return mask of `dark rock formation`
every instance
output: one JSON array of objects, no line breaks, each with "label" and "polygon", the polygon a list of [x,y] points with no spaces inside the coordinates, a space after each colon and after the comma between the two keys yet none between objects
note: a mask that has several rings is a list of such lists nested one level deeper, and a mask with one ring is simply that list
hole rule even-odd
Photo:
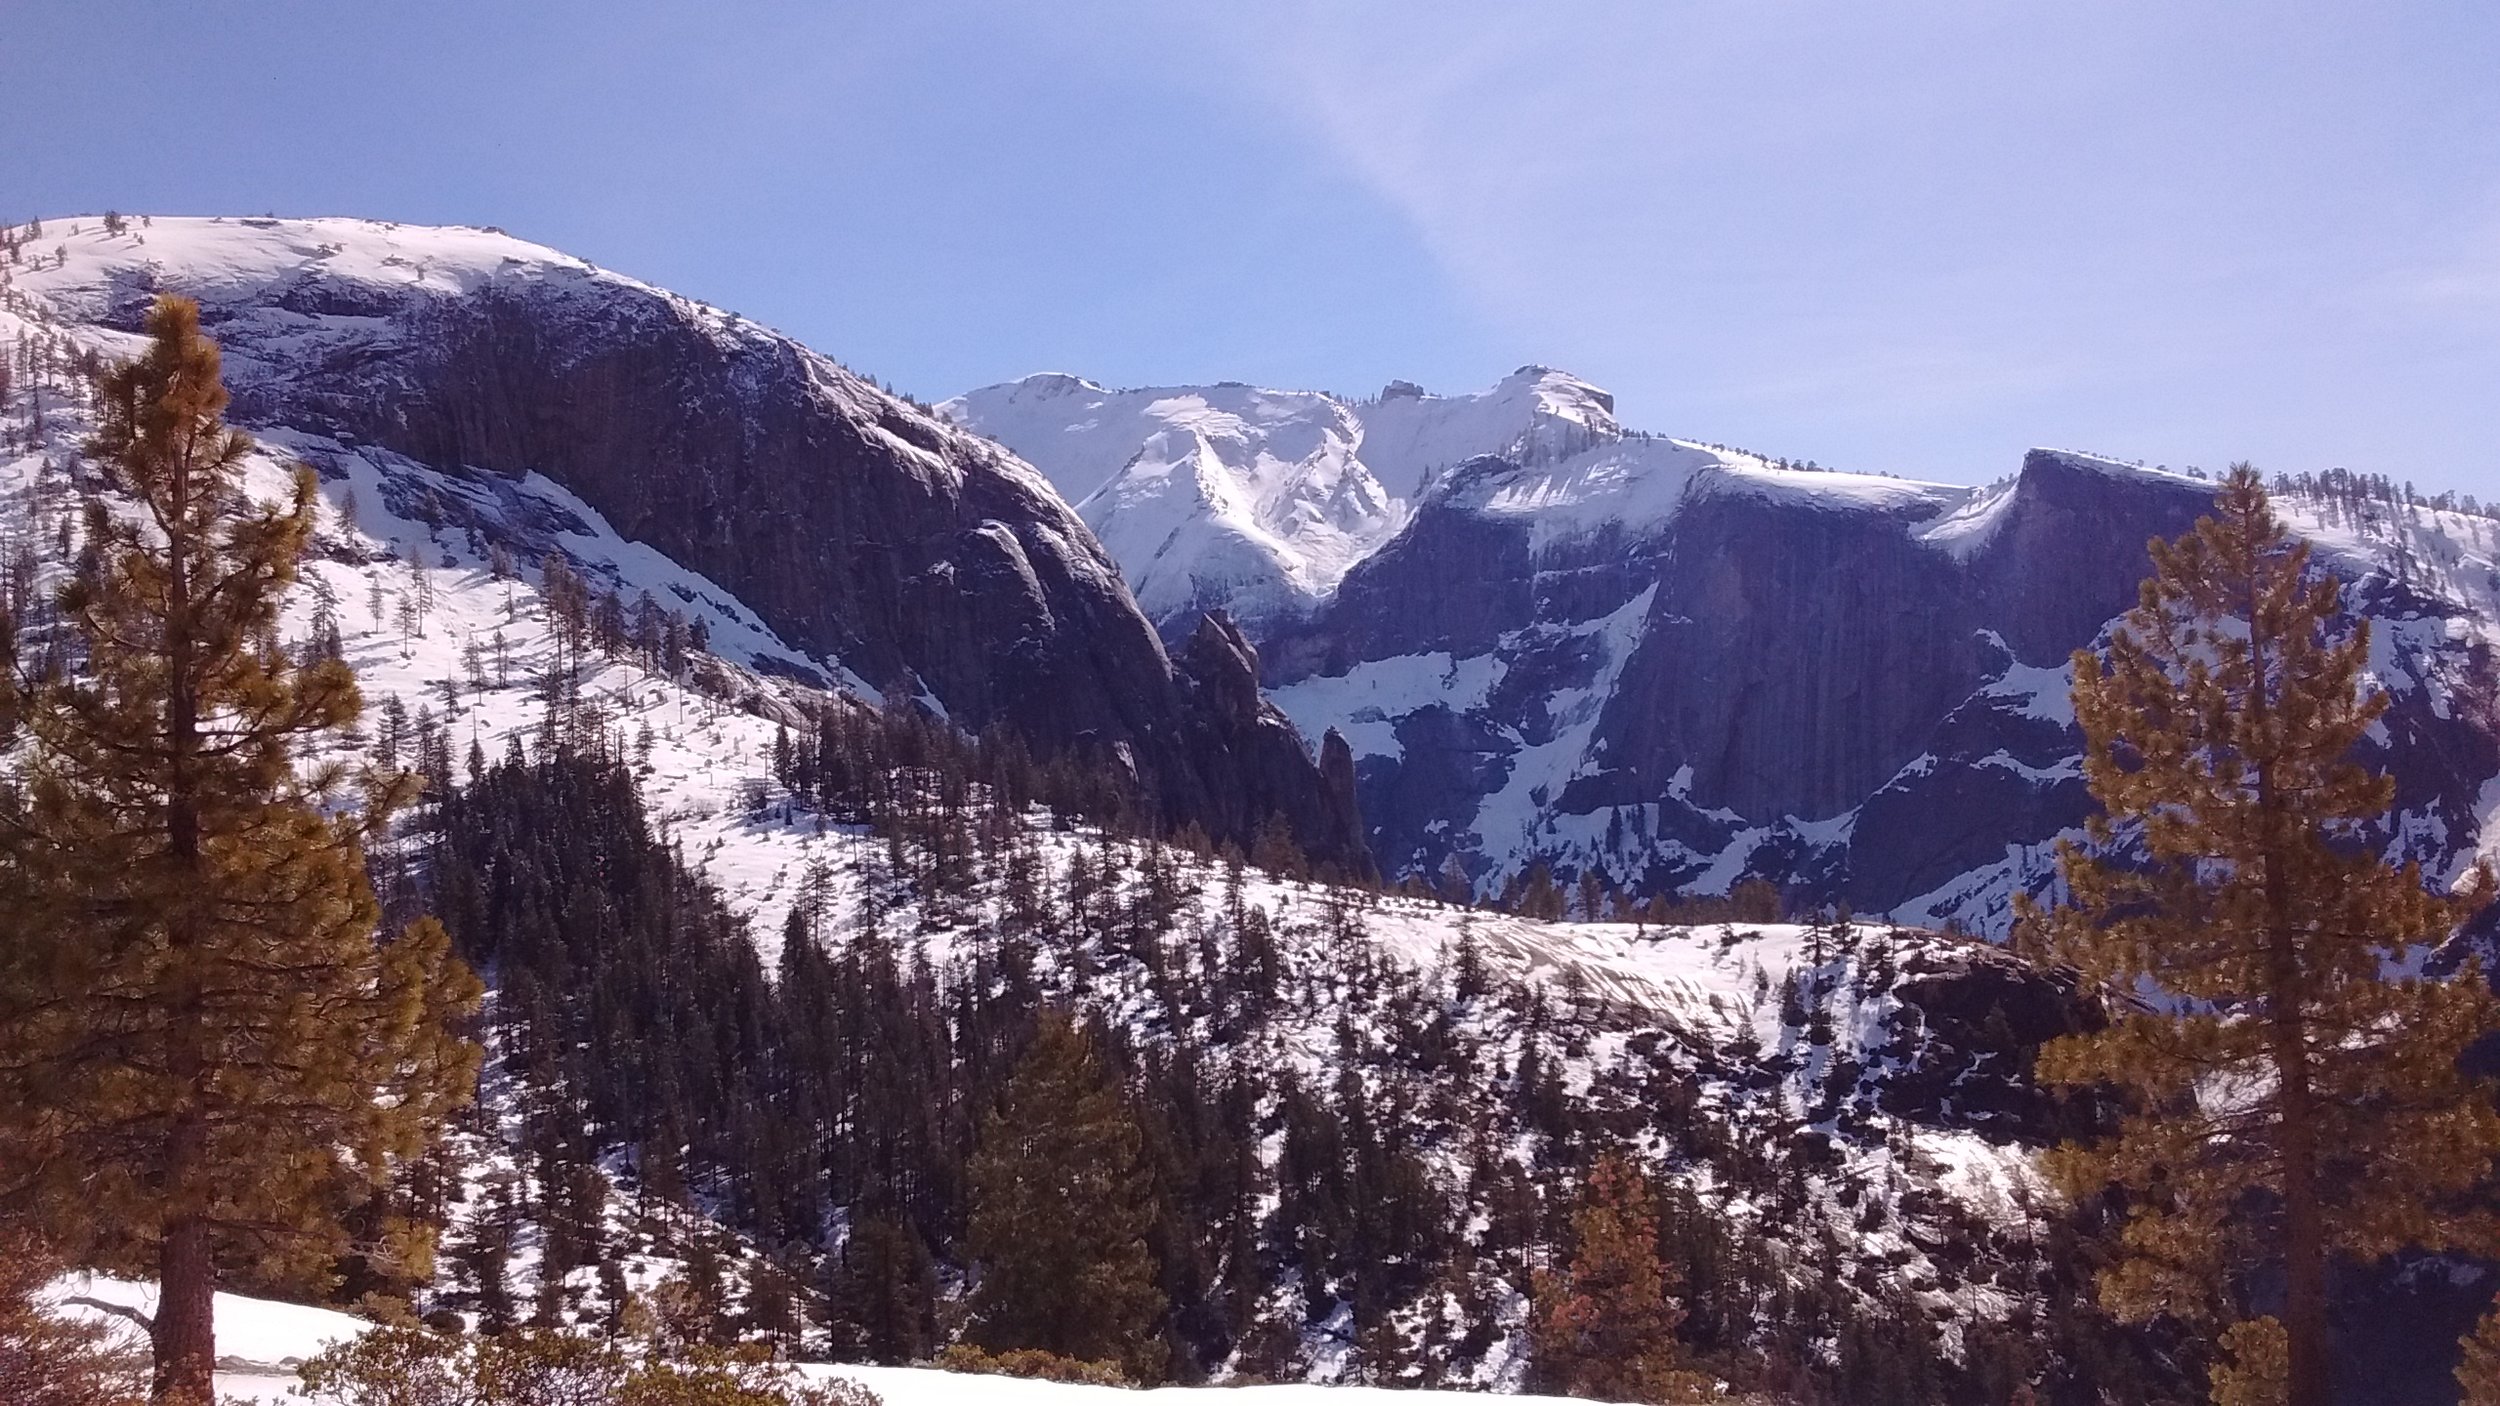
[{"label": "dark rock formation", "polygon": [[1332,729],[1322,738],[1316,784],[1305,784],[1304,769],[1311,765],[1291,722],[1259,693],[1257,652],[1233,622],[1220,611],[1207,614],[1183,651],[1180,665],[1195,697],[1193,754],[1213,759],[1206,772],[1211,807],[1224,829],[1209,825],[1210,834],[1240,836],[1253,832],[1270,812],[1286,815],[1307,856],[1349,878],[1366,882],[1378,877],[1366,847],[1356,798],[1353,758],[1344,738]]},{"label": "dark rock formation", "polygon": [[1921,952],[1908,957],[1893,991],[1903,1007],[1893,1018],[1894,1040],[1882,1053],[1890,1071],[1880,1084],[1879,1101],[1886,1112],[1920,1121],[1975,1128],[1995,1138],[2039,1145],[2083,1132],[2103,1112],[2093,1100],[2046,1088],[2033,1080],[2033,1061],[2039,1047],[2056,1037],[2100,1029],[2108,1018],[2098,999],[2078,989],[2069,974],[2052,973],[1993,948],[1970,944],[1945,961]]},{"label": "dark rock formation", "polygon": [[2026,714],[2014,699],[1980,693],[1965,700],[1943,718],[1928,741],[1924,764],[1891,776],[1858,805],[1847,854],[1847,878],[1841,894],[1856,908],[1881,910],[1905,896],[1929,893],[1977,867],[2002,858],[2008,841],[2051,836],[2086,814],[2091,803],[2076,761],[2078,740],[2070,727]]},{"label": "dark rock formation", "polygon": [[[1393,541],[1348,571],[1328,608],[1311,625],[1290,625],[1268,644],[1271,679],[1339,673],[1359,661],[1438,649],[1466,657],[1493,649],[1504,633],[1534,620],[1534,572],[1525,535],[1513,524],[1494,522],[1437,499],[1420,505],[1413,520]],[[1453,472],[1458,476],[1483,467],[1505,467],[1498,461],[1478,461]]]},{"label": "dark rock formation", "polygon": [[1972,618],[1994,632],[2021,663],[2054,668],[2091,641],[2106,622],[2137,603],[2141,583],[2149,571],[2148,539],[2182,535],[2210,506],[2210,494],[2195,484],[2116,470],[2100,461],[2043,450],[2030,450],[1995,529],[1971,559],[1958,593]]},{"label": "dark rock formation", "polygon": [[1680,514],[1644,635],[1610,701],[1601,728],[1610,762],[1635,774],[1641,795],[1663,793],[1676,770],[1691,766],[1690,799],[1703,808],[1725,807],[1751,819],[1827,817],[1845,811],[1917,754],[1944,713],[1986,679],[1989,649],[1975,636],[1951,559],[1913,540],[1900,521],[1886,516],[1725,493],[1699,498]]},{"label": "dark rock formation", "polygon": [[[2194,484],[2108,475],[2035,450],[1987,539],[1964,557],[1917,538],[1924,515],[1732,493],[1701,496],[1679,515],[1647,629],[1600,726],[1610,762],[1635,774],[1639,794],[1658,794],[1678,769],[1691,766],[1690,801],[1757,820],[1830,818],[1855,808],[1938,742],[1948,720],[2012,662],[2054,668],[2131,604],[2148,569],[2147,539],[2184,532],[2208,501]],[[2005,744],[1984,725],[1993,709],[1961,719],[1959,749],[1973,762]]]},{"label": "dark rock formation", "polygon": [[[1691,482],[1678,509],[1639,526],[1610,522],[1559,538],[1530,515],[1479,512],[1480,489],[1519,467],[1481,459],[1454,471],[1397,538],[1349,572],[1330,606],[1268,648],[1272,685],[1384,666],[1432,677],[1438,656],[1480,661],[1493,682],[1463,700],[1397,695],[1355,771],[1373,848],[1391,874],[1437,871],[1452,852],[1486,876],[1544,857],[1565,877],[1592,866],[1633,891],[1668,891],[1748,873],[1773,879],[1801,903],[1840,902],[1922,923],[1952,920],[2001,933],[2010,888],[2036,886],[2051,872],[2046,843],[2088,814],[2062,667],[2136,602],[2151,538],[2181,535],[2211,503],[2206,483],[2079,455],[2034,450],[2015,479],[1990,491],[1817,492],[1812,480],[1706,473]],[[2362,561],[2335,559],[2353,581],[2349,602],[2385,636],[2386,737],[2368,757],[2396,775],[2403,843],[2436,869],[2478,828],[2481,787],[2500,767],[2491,724],[2495,666],[2477,631],[2447,628],[2462,607]]]}]

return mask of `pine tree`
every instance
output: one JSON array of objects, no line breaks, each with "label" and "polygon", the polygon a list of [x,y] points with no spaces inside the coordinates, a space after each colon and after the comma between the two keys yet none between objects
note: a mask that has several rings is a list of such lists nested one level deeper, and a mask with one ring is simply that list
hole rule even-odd
[{"label": "pine tree", "polygon": [[1289,822],[1281,812],[1271,812],[1257,831],[1250,857],[1250,863],[1276,878],[1298,881],[1306,879],[1309,873],[1307,861],[1295,840]]},{"label": "pine tree", "polygon": [[871,1213],[860,1220],[845,1243],[833,1280],[831,1297],[842,1324],[843,1349],[874,1363],[901,1364],[926,1358],[935,1342],[936,1271],[926,1246],[915,1231],[891,1214]]},{"label": "pine tree", "polygon": [[1156,1330],[1166,1306],[1146,1239],[1152,1210],[1139,1127],[1119,1087],[1100,1063],[1089,1036],[1057,1013],[1044,1013],[1033,1041],[985,1126],[968,1174],[972,1205],[967,1248],[980,1273],[971,1301],[971,1337],[987,1350],[1037,1349],[1080,1360],[1117,1362],[1142,1381],[1161,1377],[1165,1347]]},{"label": "pine tree", "polygon": [[1670,1296],[1667,1275],[1658,1255],[1655,1201],[1645,1175],[1628,1157],[1607,1152],[1591,1168],[1572,1218],[1573,1253],[1566,1271],[1539,1270],[1535,1277],[1533,1331],[1537,1372],[1551,1391],[1605,1401],[1662,1402],[1697,1399],[1704,1379],[1679,1367],[1675,1329],[1684,1314]]},{"label": "pine tree", "polygon": [[300,469],[286,500],[256,504],[240,482],[251,441],[223,425],[218,355],[189,300],[163,297],[151,313],[149,350],[99,380],[100,425],[90,452],[139,514],[90,503],[86,526],[94,564],[60,595],[60,616],[85,656],[79,674],[24,670],[14,630],[0,629],[0,723],[21,729],[29,743],[22,783],[0,795],[0,892],[14,923],[0,966],[0,1193],[86,1253],[154,1264],[163,1295],[153,1331],[156,1397],[205,1401],[214,1359],[212,1297],[222,1263],[324,1265],[344,1248],[341,1210],[421,1150],[443,1115],[473,1088],[475,1049],[449,1032],[479,991],[430,920],[377,943],[378,906],[362,866],[362,845],[398,798],[387,789],[349,813],[332,804],[346,777],[338,764],[298,765],[297,750],[337,738],[361,710],[353,673],[332,659],[299,666],[274,637],[280,595],[294,579],[314,521],[313,474]]},{"label": "pine tree", "polygon": [[1550,868],[1542,858],[1532,862],[1526,873],[1516,909],[1523,916],[1546,921],[1559,921],[1563,915],[1564,901],[1561,892],[1552,879]]},{"label": "pine tree", "polygon": [[2500,1314],[2486,1315],[2464,1342],[2460,1362],[2454,1373],[2462,1390],[2461,1406],[2500,1406]]},{"label": "pine tree", "polygon": [[2458,1057],[2494,1023],[2495,1005],[2472,961],[2445,978],[2409,958],[2451,932],[2460,906],[2427,891],[2418,870],[2379,857],[2394,785],[2351,758],[2387,701],[2365,682],[2370,632],[2341,614],[2339,586],[2276,521],[2256,473],[2242,464],[2220,486],[2215,513],[2175,543],[2152,543],[2155,571],[2106,653],[2075,655],[2074,707],[2086,741],[2086,779],[2105,812],[2090,823],[2096,854],[2069,844],[2061,855],[2069,905],[2025,918],[2047,956],[2117,990],[2159,989],[2168,999],[2120,1009],[2107,1029],[2051,1042],[2038,1067],[2054,1083],[2114,1085],[2133,1097],[2115,1137],[2056,1150],[2050,1168],[2070,1193],[2085,1197],[2114,1182],[2133,1189],[2119,1259],[2100,1277],[2103,1301],[2125,1318],[2236,1319],[2226,1265],[2271,1262],[2285,1283],[2283,1317],[2240,1320],[2223,1336],[2225,1395],[2277,1381],[2293,1406],[2324,1406],[2329,1393],[2326,1282],[2330,1261],[2457,1246],[2474,1224],[2456,1206],[2500,1150],[2500,1116]]}]

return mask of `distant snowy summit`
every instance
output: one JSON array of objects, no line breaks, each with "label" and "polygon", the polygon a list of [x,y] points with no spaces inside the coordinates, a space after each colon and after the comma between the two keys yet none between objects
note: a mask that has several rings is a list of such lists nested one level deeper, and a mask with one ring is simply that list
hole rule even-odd
[{"label": "distant snowy summit", "polygon": [[1967,490],[1835,474],[1795,475],[1752,454],[1629,430],[1617,419],[1611,394],[1568,373],[1530,364],[1482,392],[1444,396],[1400,380],[1368,400],[1234,383],[1116,390],[1065,373],[1044,373],[970,392],[939,405],[942,416],[999,442],[1043,471],[1110,551],[1147,613],[1170,638],[1183,638],[1206,609],[1223,607],[1255,635],[1268,635],[1327,601],[1350,569],[1392,541],[1428,502],[1497,517],[1535,518],[1540,538],[1563,539],[1615,526],[1637,531],[1665,522],[1698,477],[1714,474],[1847,496],[1912,494],[1947,507]]},{"label": "distant snowy summit", "polygon": [[1186,637],[1206,609],[1221,607],[1255,630],[1324,598],[1347,568],[1386,541],[1405,520],[1404,502],[1361,457],[1366,428],[1349,404],[1322,393],[1265,390],[1242,385],[1114,391],[1074,376],[1052,373],[978,390],[939,405],[941,415],[1005,445],[1042,471],[1109,550],[1147,614],[1171,640]]}]

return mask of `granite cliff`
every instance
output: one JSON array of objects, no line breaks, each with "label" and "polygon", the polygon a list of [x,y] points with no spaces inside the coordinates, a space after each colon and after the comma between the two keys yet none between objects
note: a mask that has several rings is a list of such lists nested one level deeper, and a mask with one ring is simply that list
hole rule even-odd
[{"label": "granite cliff", "polygon": [[778,641],[778,666],[861,694],[916,700],[970,730],[1010,726],[1038,749],[1125,771],[1166,818],[1246,843],[1270,813],[1284,813],[1313,858],[1365,870],[1349,793],[1328,791],[1319,764],[1272,708],[1244,706],[1230,661],[1174,662],[1092,534],[1029,465],[790,339],[738,317],[499,233],[342,220],[155,220],[116,236],[92,229],[65,242],[59,264],[20,276],[16,287],[50,319],[107,333],[134,333],[158,292],[192,295],[226,353],[235,422],[313,458],[378,450],[454,478],[545,479],[603,516],[615,531],[726,591]]},{"label": "granite cliff", "polygon": [[[1253,631],[1276,702],[1310,734],[1335,729],[1348,740],[1372,850],[1386,873],[1441,877],[1453,861],[1487,891],[1540,858],[1567,880],[1590,870],[1630,895],[1723,893],[1748,876],[1772,880],[1794,900],[2003,933],[2014,893],[2051,884],[2055,839],[2078,829],[2088,809],[2067,702],[2067,661],[2135,602],[2151,538],[2187,531],[2210,500],[2208,479],[2081,453],[2035,449],[2005,481],[1978,488],[1827,470],[1625,429],[1602,390],[1532,366],[1478,396],[1433,397],[1402,383],[1370,401],[1224,387],[1231,403],[1329,407],[1339,473],[1364,469],[1393,496],[1398,528],[1297,611],[1263,610]],[[2400,813],[2386,843],[2442,873],[2476,851],[2499,756],[2490,715],[2494,521],[2332,476],[2286,492],[2280,506],[2375,627],[2392,707],[2375,760],[2398,775]],[[1195,406],[1189,388],[1116,393],[1087,385],[1085,433],[1069,440],[1011,386],[959,398],[948,412],[1066,457],[1055,478],[1110,470],[1079,452],[1119,453],[1117,406]]]}]

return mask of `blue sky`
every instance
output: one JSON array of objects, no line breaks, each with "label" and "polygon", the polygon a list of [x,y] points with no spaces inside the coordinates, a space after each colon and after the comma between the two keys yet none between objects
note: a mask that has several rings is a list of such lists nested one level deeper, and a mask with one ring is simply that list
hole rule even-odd
[{"label": "blue sky", "polygon": [[637,4],[11,0],[0,12],[0,85],[19,114],[0,150],[0,218],[97,211],[341,214],[496,225],[749,314],[925,398],[1045,368],[1127,385],[1230,378],[1367,393],[1392,377],[1469,390],[1533,360],[1609,385],[1633,424],[1838,465],[1977,482],[2011,470],[2028,444],[2058,444],[2172,464],[2371,469],[2500,499],[2500,5],[2445,3],[2033,3],[1363,4]]}]

